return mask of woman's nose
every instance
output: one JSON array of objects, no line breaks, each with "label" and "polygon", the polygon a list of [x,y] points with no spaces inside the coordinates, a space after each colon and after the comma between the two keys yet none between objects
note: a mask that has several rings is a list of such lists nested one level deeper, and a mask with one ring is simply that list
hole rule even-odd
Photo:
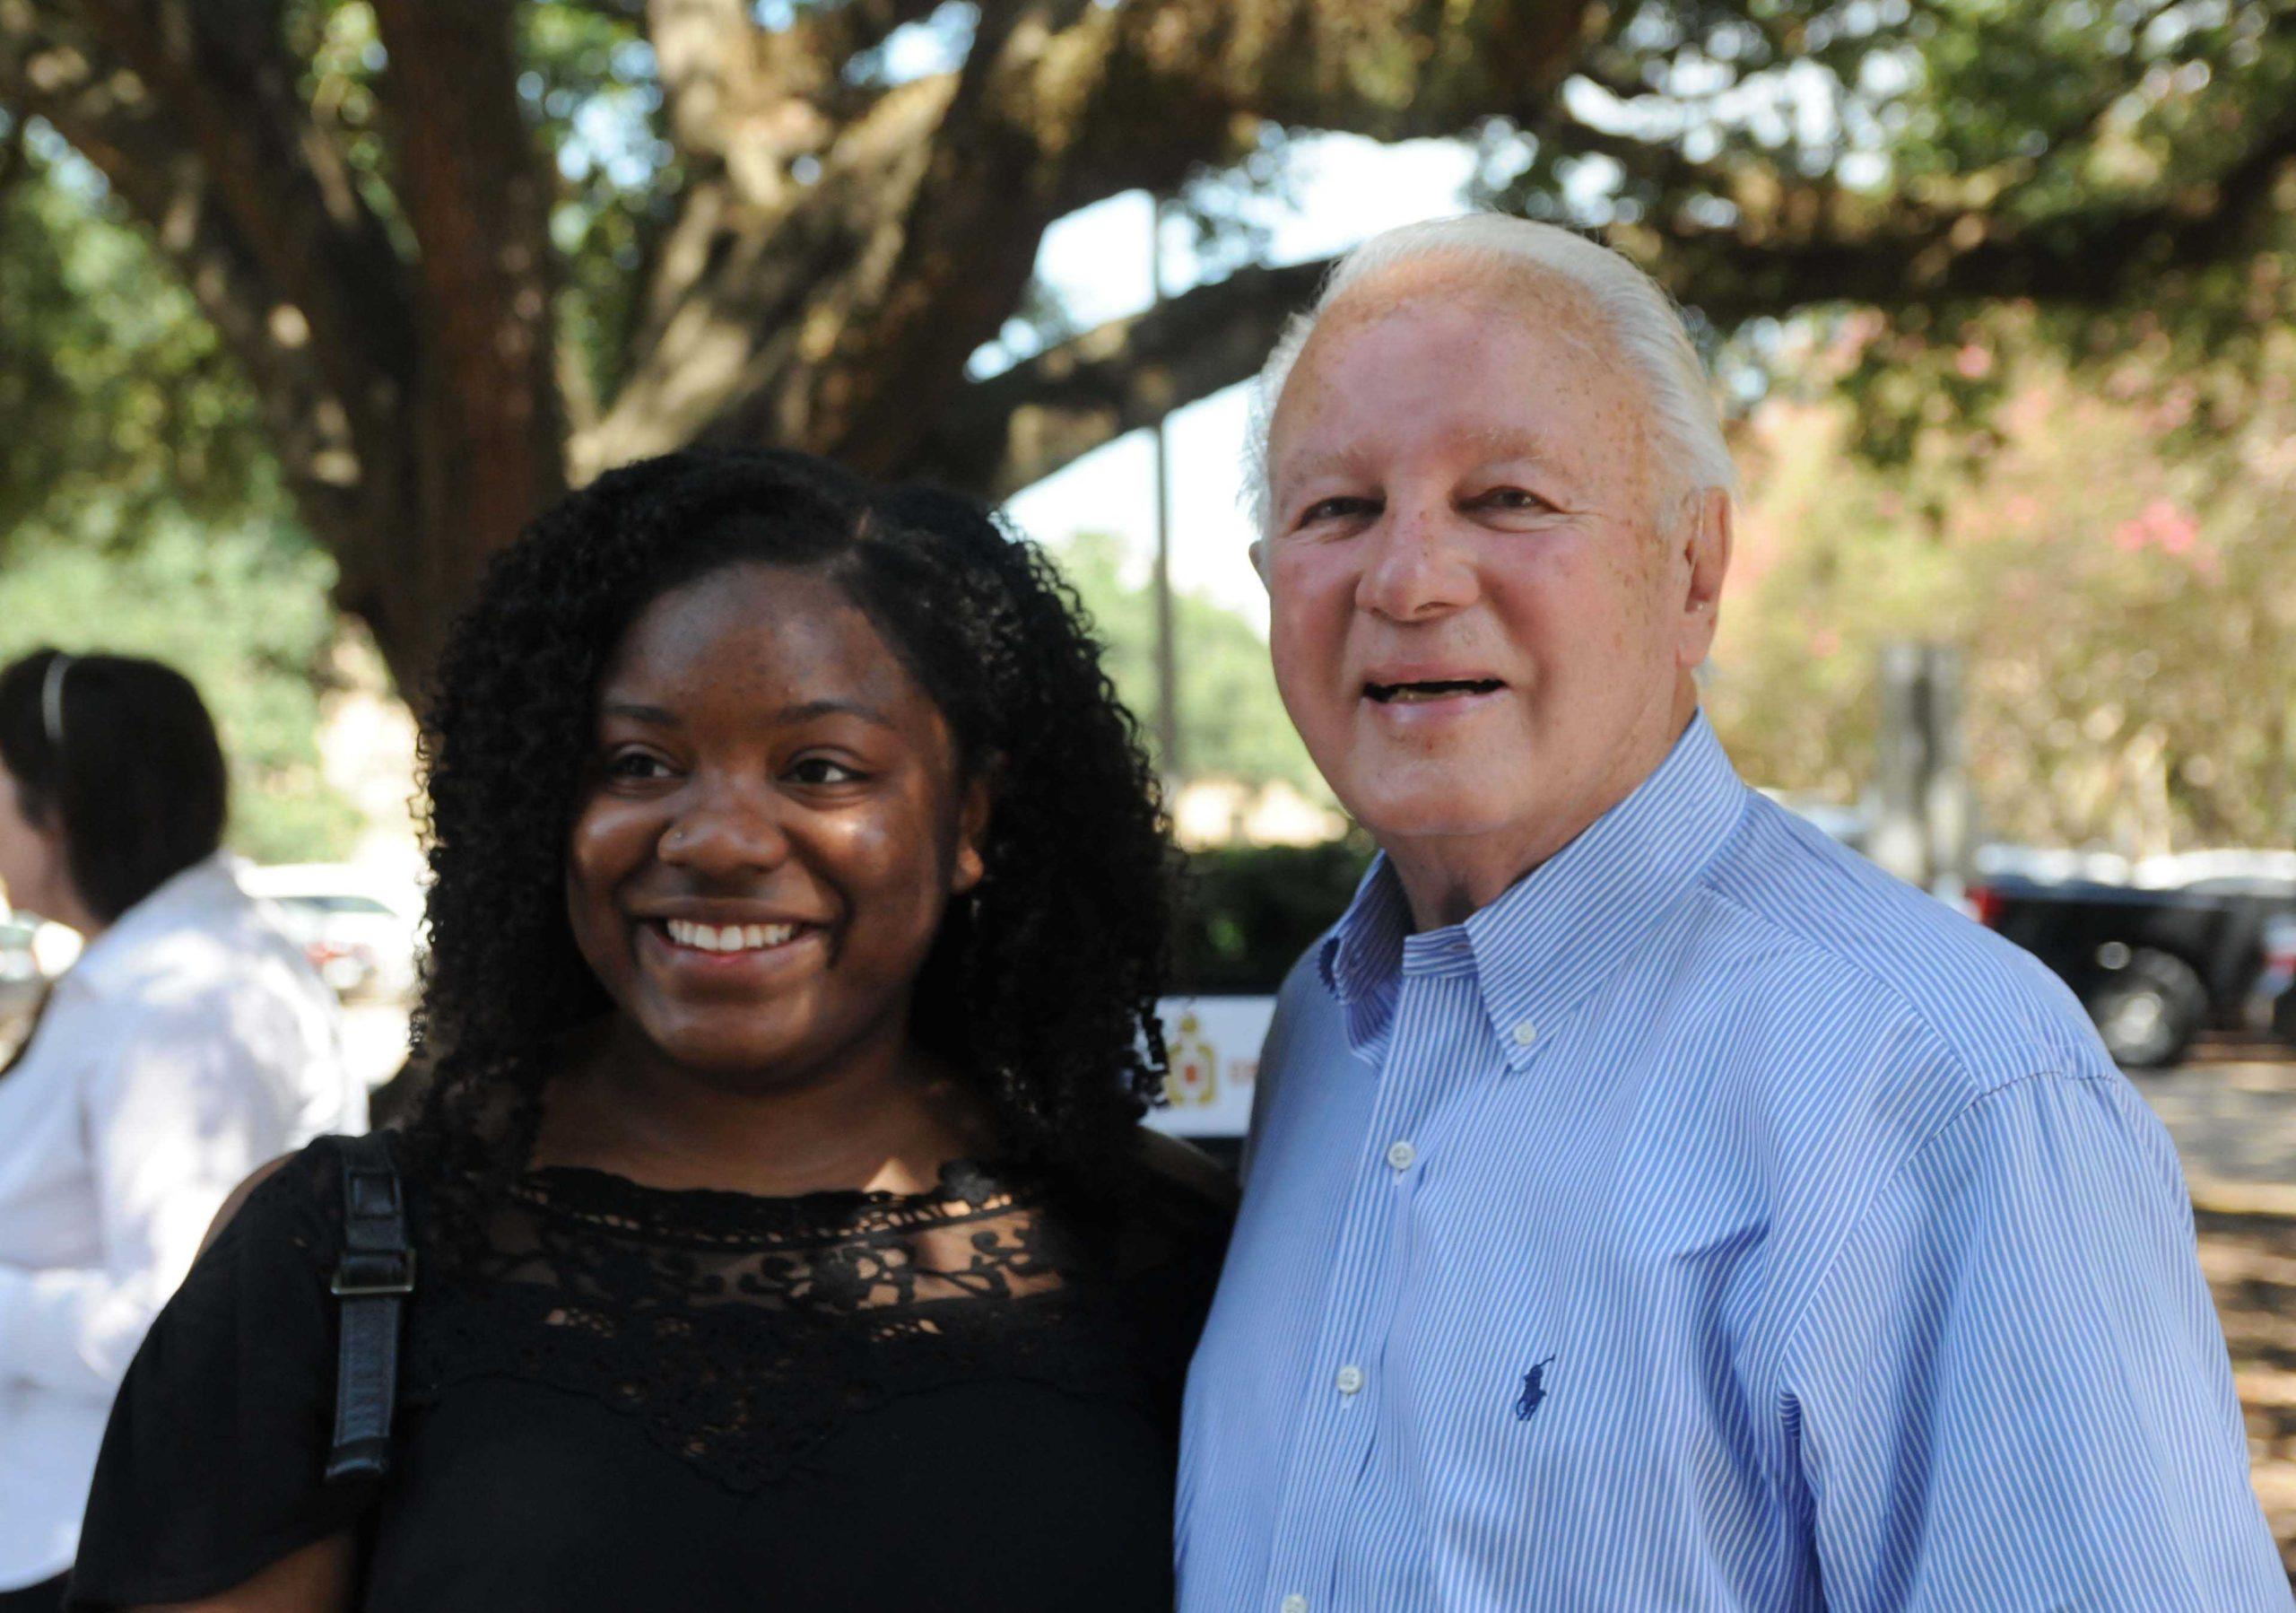
[{"label": "woman's nose", "polygon": [[665,829],[656,849],[661,861],[709,876],[724,876],[752,869],[768,869],[778,865],[788,854],[789,841],[772,799],[760,791],[734,786],[700,790]]}]

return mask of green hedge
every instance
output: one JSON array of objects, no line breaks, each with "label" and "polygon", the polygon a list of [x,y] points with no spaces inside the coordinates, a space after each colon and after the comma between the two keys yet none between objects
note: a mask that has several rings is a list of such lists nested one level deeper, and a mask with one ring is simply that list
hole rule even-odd
[{"label": "green hedge", "polygon": [[1352,834],[1348,839],[1307,848],[1276,847],[1222,850],[1193,853],[1187,858],[1175,952],[1177,988],[1184,993],[1272,994],[1307,946],[1344,911],[1372,853],[1368,838]]}]

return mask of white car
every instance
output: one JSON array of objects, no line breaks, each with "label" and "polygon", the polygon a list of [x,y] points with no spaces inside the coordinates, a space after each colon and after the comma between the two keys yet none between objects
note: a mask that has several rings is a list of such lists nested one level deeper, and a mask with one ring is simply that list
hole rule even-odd
[{"label": "white car", "polygon": [[348,865],[303,864],[241,868],[239,880],[248,894],[274,904],[291,932],[303,944],[314,967],[339,996],[402,999],[413,994],[422,947],[422,900],[416,886]]}]

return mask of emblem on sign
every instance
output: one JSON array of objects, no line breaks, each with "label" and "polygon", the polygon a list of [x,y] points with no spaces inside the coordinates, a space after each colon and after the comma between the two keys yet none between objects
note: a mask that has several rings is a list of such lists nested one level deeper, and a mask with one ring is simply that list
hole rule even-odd
[{"label": "emblem on sign", "polygon": [[1191,1012],[1179,1018],[1176,1037],[1169,1049],[1170,1061],[1166,1082],[1167,1100],[1174,1105],[1209,1105],[1216,1099],[1218,1089],[1216,1050],[1204,1034],[1200,1020]]}]

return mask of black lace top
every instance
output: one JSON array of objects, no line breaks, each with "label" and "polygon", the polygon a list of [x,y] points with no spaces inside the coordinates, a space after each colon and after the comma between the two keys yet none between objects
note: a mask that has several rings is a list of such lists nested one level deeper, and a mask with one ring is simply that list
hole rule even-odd
[{"label": "black lace top", "polygon": [[122,1388],[99,1462],[70,1606],[100,1608],[193,1599],[232,1587],[300,1546],[347,1529],[361,1541],[361,1607],[381,1613],[580,1613],[586,1609],[1169,1609],[1171,1486],[1181,1378],[1215,1279],[1228,1211],[1217,1195],[1144,1165],[1139,1191],[1105,1222],[1065,1213],[1027,1175],[961,1162],[923,1195],[839,1192],[784,1199],[648,1189],[592,1170],[532,1171],[470,1254],[442,1260],[419,1161],[408,1169],[420,1287],[409,1311],[393,1476],[381,1485],[322,1482],[334,1395],[335,1314],[326,1286],[340,1239],[338,1155],[323,1138],[257,1189],[160,1317]]}]

